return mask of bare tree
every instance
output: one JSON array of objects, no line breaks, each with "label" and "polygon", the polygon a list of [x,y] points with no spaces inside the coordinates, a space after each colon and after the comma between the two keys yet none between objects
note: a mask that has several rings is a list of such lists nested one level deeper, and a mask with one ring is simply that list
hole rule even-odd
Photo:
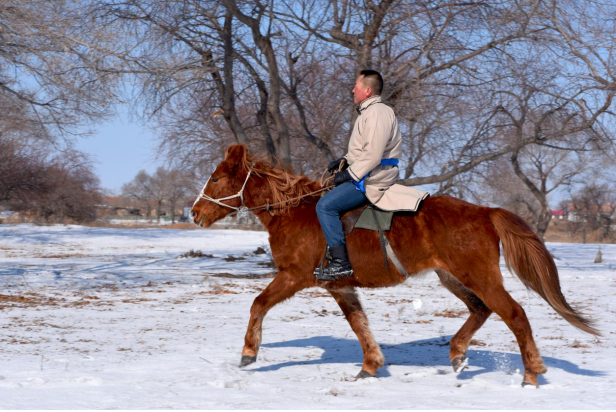
[{"label": "bare tree", "polygon": [[145,185],[145,189],[150,199],[152,199],[156,207],[157,223],[160,223],[160,218],[163,214],[164,204],[168,197],[167,184],[166,185],[167,177],[167,171],[160,166],[152,176],[147,180],[147,184]]},{"label": "bare tree", "polygon": [[169,212],[173,223],[175,223],[176,211],[178,205],[183,205],[187,199],[194,197],[194,182],[190,175],[177,169],[172,169],[167,172],[165,182],[167,193],[167,198],[169,206]]},{"label": "bare tree", "polygon": [[121,191],[124,197],[135,199],[140,202],[141,206],[145,207],[146,211],[146,219],[149,221],[151,217],[152,205],[152,197],[149,189],[151,177],[146,171],[142,170],[137,173],[137,174],[133,180],[123,185]]},{"label": "bare tree", "polygon": [[160,223],[160,216],[162,216],[165,206],[168,206],[168,213],[175,224],[176,210],[179,204],[183,204],[187,199],[194,197],[194,189],[195,183],[192,175],[184,171],[177,169],[167,169],[163,167],[159,167],[154,174],[151,175],[142,170],[138,173],[132,181],[123,185],[122,190],[123,196],[140,200],[148,209],[147,215],[150,216],[151,210],[151,203],[155,204],[157,216],[157,223]]},{"label": "bare tree", "polygon": [[[104,26],[97,26],[84,15],[83,2],[75,0],[5,0],[0,7],[0,97],[2,104],[19,108],[19,114],[13,109],[11,115],[17,115],[38,129],[38,134],[52,141],[59,134],[67,137],[83,130],[86,121],[94,121],[109,115],[111,106],[118,99],[114,91],[119,84],[119,76],[99,70],[116,63],[110,50],[101,50],[100,45],[112,41],[115,34],[108,32]],[[4,111],[0,116],[0,121],[9,115]]]},{"label": "bare tree", "polygon": [[483,190],[491,201],[511,210],[526,219],[540,236],[544,237],[552,218],[551,197],[557,191],[562,192],[573,184],[576,177],[592,168],[594,162],[581,152],[553,149],[541,146],[528,146],[513,154],[508,158],[503,158],[491,163],[483,169],[481,183]]},{"label": "bare tree", "polygon": [[582,231],[582,242],[586,243],[588,234],[591,232],[601,230],[600,240],[608,239],[611,233],[611,229],[614,222],[616,207],[616,191],[609,185],[590,181],[584,185],[574,193],[571,199],[569,208],[570,218],[570,224],[574,232]]},{"label": "bare tree", "polygon": [[34,212],[47,221],[62,221],[65,217],[79,222],[93,220],[95,216],[95,206],[100,202],[101,196],[98,178],[91,171],[92,167],[90,159],[85,155],[77,151],[66,150],[53,156],[51,150],[29,150],[21,141],[2,145],[0,153],[0,204],[16,210]]},{"label": "bare tree", "polygon": [[24,201],[33,193],[44,193],[51,190],[45,177],[45,173],[47,166],[47,158],[49,154],[49,150],[43,150],[39,147],[28,145],[21,141],[17,141],[0,135],[0,203],[9,204]]},{"label": "bare tree", "polygon": [[95,207],[101,200],[101,195],[98,178],[93,173],[90,159],[84,154],[74,151],[67,151],[54,159],[44,174],[51,189],[45,194],[33,193],[30,199],[34,202],[33,209],[47,221],[56,220],[62,220],[66,218],[81,222],[94,220],[96,216]]},{"label": "bare tree", "polygon": [[556,150],[604,150],[613,137],[604,125],[615,91],[613,26],[602,17],[613,15],[616,6],[608,3],[541,0],[525,2],[514,1],[448,2],[433,0],[410,2],[387,0],[366,2],[307,0],[301,2],[214,0],[177,0],[162,2],[98,0],[89,13],[104,24],[120,28],[126,47],[117,49],[114,58],[122,64],[102,72],[133,75],[146,116],[161,132],[161,152],[185,168],[204,169],[221,158],[225,147],[232,142],[248,143],[253,149],[306,174],[318,175],[327,161],[343,152],[355,116],[350,103],[349,92],[359,70],[369,67],[382,71],[387,81],[383,97],[397,112],[404,135],[403,185],[432,185],[436,192],[470,196],[481,167],[502,157],[510,158],[519,178],[536,195],[519,156],[532,146],[552,147]]}]

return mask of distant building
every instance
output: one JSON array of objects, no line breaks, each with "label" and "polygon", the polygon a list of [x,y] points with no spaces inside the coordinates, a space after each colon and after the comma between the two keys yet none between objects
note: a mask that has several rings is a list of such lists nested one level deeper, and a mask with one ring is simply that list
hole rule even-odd
[{"label": "distant building", "polygon": [[590,205],[589,206],[577,204],[573,202],[569,202],[567,209],[567,218],[569,221],[576,222],[585,221],[588,217],[592,216],[596,219],[598,219],[602,216],[612,216],[616,210],[616,204],[612,204]]}]

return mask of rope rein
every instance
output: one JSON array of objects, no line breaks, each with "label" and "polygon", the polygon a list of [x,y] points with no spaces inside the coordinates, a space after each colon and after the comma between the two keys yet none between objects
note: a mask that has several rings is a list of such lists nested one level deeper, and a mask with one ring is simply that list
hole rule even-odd
[{"label": "rope rein", "polygon": [[[331,186],[327,186],[320,189],[300,196],[279,202],[272,204],[267,203],[267,204],[251,208],[244,208],[244,212],[249,212],[262,209],[267,210],[271,209],[272,207],[287,203],[310,196],[320,193],[327,190],[331,188]],[[239,210],[234,213],[240,213]]]}]

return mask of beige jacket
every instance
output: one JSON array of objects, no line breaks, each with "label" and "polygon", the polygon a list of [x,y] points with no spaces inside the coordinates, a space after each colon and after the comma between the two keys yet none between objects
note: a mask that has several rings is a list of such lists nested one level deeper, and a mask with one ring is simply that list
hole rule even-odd
[{"label": "beige jacket", "polygon": [[381,159],[394,158],[400,159],[402,155],[402,147],[401,134],[394,111],[388,106],[382,103],[380,96],[374,96],[363,101],[359,106],[360,114],[355,122],[347,153],[344,157],[348,160],[350,176],[358,183],[366,174],[371,173],[365,180],[366,195],[369,201],[380,209],[392,211],[397,210],[416,210],[422,200],[429,196],[429,193],[395,183],[399,176],[399,168],[392,166],[380,166]]}]

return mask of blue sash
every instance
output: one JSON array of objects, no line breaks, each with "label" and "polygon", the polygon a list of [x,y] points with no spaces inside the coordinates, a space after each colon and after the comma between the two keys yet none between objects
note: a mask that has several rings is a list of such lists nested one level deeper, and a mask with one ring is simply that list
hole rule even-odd
[{"label": "blue sash", "polygon": [[[361,193],[365,193],[365,180],[370,174],[370,172],[367,174],[358,182],[353,181],[354,185],[356,186],[356,190],[363,192]],[[398,167],[399,159],[395,158],[390,158],[386,159],[381,159],[380,165],[386,165],[391,166]]]}]

